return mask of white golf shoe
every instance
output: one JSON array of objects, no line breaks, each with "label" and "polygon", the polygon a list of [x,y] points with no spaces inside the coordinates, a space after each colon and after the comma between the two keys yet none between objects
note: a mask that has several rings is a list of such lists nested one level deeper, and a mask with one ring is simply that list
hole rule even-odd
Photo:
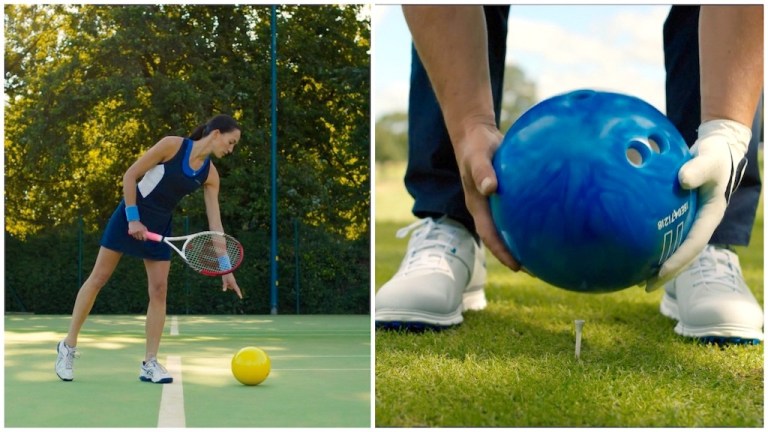
[{"label": "white golf shoe", "polygon": [[727,248],[708,245],[690,266],[673,280],[665,285],[665,292],[659,308],[662,314],[678,321],[674,331],[682,336],[698,338],[707,343],[726,343],[757,344],[763,340],[763,311],[745,282],[741,272],[738,256]]},{"label": "white golf shoe", "polygon": [[415,330],[448,328],[463,323],[463,310],[481,310],[487,305],[484,290],[486,275],[484,249],[462,224],[444,216],[438,219],[426,218],[397,231],[397,238],[403,238],[413,230],[405,256],[396,274],[377,291],[375,298],[375,319],[377,328]]}]

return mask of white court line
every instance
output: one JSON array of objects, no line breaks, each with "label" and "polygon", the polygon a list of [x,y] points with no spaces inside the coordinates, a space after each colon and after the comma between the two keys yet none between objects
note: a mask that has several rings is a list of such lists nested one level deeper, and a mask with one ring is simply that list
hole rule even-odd
[{"label": "white court line", "polygon": [[278,369],[271,369],[274,371],[341,371],[345,372],[350,371],[370,371],[370,368],[350,369],[341,369],[343,368],[329,369],[316,368],[304,369],[282,368]]},{"label": "white court line", "polygon": [[272,358],[331,358],[367,358],[371,356],[368,354],[361,355],[283,355],[269,356]]},{"label": "white court line", "polygon": [[166,366],[169,372],[173,377],[173,383],[163,385],[158,420],[157,428],[176,427],[186,427],[185,420],[184,402],[182,380],[182,375],[181,360],[180,356],[168,356],[166,360]]},{"label": "white court line", "polygon": [[170,336],[178,336],[179,334],[178,324],[178,320],[177,316],[173,316],[171,317]]}]

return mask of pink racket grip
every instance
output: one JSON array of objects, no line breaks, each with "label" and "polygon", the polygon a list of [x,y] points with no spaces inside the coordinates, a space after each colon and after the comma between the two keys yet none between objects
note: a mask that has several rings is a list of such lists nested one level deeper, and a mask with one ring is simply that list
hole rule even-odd
[{"label": "pink racket grip", "polygon": [[149,240],[157,242],[161,242],[163,238],[161,235],[154,233],[148,231],[148,232],[145,233],[145,237],[148,241]]}]

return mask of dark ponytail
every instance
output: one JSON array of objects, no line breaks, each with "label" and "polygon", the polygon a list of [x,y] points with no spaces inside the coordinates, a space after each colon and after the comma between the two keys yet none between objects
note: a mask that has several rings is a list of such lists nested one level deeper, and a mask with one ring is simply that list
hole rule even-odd
[{"label": "dark ponytail", "polygon": [[201,125],[194,129],[189,138],[196,141],[208,135],[212,130],[218,130],[222,133],[226,133],[236,129],[241,131],[241,129],[237,122],[230,116],[223,113],[212,118],[206,123]]}]

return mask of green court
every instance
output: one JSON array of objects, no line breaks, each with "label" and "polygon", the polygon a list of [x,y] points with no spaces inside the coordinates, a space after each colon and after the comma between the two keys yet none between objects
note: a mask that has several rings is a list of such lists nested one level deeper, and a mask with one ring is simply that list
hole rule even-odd
[{"label": "green court", "polygon": [[[89,317],[80,335],[74,382],[63,382],[55,375],[56,343],[64,337],[70,316],[42,315],[5,315],[5,427],[366,427],[371,427],[371,358],[370,317],[366,315],[317,316],[311,315],[168,316],[159,359],[174,376],[174,383],[162,385],[138,381],[139,367],[144,354],[144,316],[98,315]],[[245,386],[236,381],[230,370],[231,357],[244,346],[258,346],[270,355],[272,368],[269,378],[258,386]]]}]

